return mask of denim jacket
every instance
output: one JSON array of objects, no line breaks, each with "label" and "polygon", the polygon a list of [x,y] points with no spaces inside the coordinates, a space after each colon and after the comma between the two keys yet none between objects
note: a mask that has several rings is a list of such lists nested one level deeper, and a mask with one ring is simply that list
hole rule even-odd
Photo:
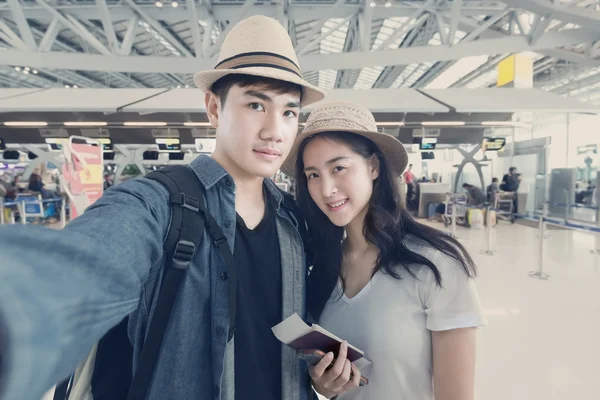
[{"label": "denim jacket", "polygon": [[[156,301],[163,262],[163,245],[170,222],[170,208],[166,189],[152,180],[139,178],[111,188],[82,215],[72,221],[61,231],[35,226],[9,226],[0,228],[0,329],[5,335],[0,381],[0,398],[12,400],[38,400],[53,385],[70,374],[104,334],[126,316],[130,314],[129,335],[134,347],[134,369]],[[165,336],[153,380],[148,391],[147,399],[211,399],[234,400],[234,339],[228,343],[228,282],[221,278],[226,267],[217,249],[210,240],[203,240],[182,283]],[[307,271],[302,242],[293,217],[281,207],[283,196],[270,180],[265,180],[266,187],[275,198],[277,206],[277,227],[282,263],[283,319],[296,312],[305,318],[305,283]],[[201,156],[189,165],[205,189],[207,207],[222,229],[233,252],[236,225],[235,186],[232,178],[211,157]],[[295,355],[294,351],[282,345],[282,400],[305,400],[313,396],[306,367]]]}]

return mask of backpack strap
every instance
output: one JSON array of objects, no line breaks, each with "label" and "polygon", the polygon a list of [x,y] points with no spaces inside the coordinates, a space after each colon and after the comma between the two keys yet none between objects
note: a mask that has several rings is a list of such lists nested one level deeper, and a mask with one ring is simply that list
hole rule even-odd
[{"label": "backpack strap", "polygon": [[229,309],[229,341],[234,337],[237,309],[236,297],[237,287],[237,269],[234,257],[230,249],[225,235],[214,218],[206,208],[203,189],[194,172],[186,166],[169,166],[148,174],[146,178],[152,179],[164,185],[169,191],[172,211],[171,226],[163,247],[166,255],[165,270],[165,277],[160,290],[156,309],[149,326],[146,340],[142,349],[136,372],[133,378],[128,400],[140,400],[144,399],[152,377],[164,334],[183,275],[191,263],[196,247],[202,242],[205,227],[219,251],[228,269]]},{"label": "backpack strap", "polygon": [[128,397],[129,400],[140,400],[144,399],[152,377],[165,333],[181,282],[191,262],[196,249],[203,239],[205,223],[205,214],[200,212],[200,205],[204,206],[204,198],[203,189],[193,171],[184,166],[170,166],[146,175],[146,178],[159,182],[169,191],[171,210],[171,224],[163,246],[165,255],[164,272],[164,278],[160,288],[156,308],[150,322],[146,338],[138,362],[138,367],[133,377]]}]

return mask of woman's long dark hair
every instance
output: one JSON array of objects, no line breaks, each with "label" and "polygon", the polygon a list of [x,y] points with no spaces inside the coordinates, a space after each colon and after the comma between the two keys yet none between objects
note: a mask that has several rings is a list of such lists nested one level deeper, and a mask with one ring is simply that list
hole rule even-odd
[{"label": "woman's long dark hair", "polygon": [[318,207],[309,194],[303,159],[304,149],[313,137],[318,137],[348,145],[357,154],[369,160],[374,154],[379,159],[379,176],[374,181],[373,191],[365,219],[363,232],[367,241],[377,247],[380,251],[373,274],[381,270],[397,279],[402,279],[402,272],[416,278],[410,266],[421,265],[430,269],[434,275],[437,285],[442,286],[442,277],[434,263],[422,255],[410,250],[407,246],[409,242],[429,246],[440,251],[458,262],[467,276],[474,277],[476,273],[474,262],[461,244],[448,235],[438,230],[416,222],[401,202],[398,183],[390,170],[388,161],[373,142],[359,135],[345,132],[325,132],[306,139],[300,146],[296,165],[297,193],[297,201],[306,218],[311,239],[311,259],[313,267],[308,280],[308,307],[313,319],[318,320],[323,309],[341,275],[343,228],[335,226]]}]

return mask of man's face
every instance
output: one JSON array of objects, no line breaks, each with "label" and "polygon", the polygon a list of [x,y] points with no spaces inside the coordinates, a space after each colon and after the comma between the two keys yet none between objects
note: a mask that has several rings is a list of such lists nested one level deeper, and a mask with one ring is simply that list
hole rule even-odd
[{"label": "man's face", "polygon": [[213,157],[231,174],[239,178],[268,178],[275,174],[289,154],[298,130],[298,121],[300,106],[300,93],[279,94],[265,89],[259,85],[241,88],[235,85],[230,88],[224,107],[221,102],[213,93],[206,93],[206,102],[207,112],[212,125],[217,129],[217,142]]}]

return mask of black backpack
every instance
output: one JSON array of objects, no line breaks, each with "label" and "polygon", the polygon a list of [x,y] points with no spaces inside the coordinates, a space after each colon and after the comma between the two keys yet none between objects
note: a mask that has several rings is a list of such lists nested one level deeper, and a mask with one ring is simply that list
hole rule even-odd
[{"label": "black backpack", "polygon": [[[171,224],[164,244],[165,262],[163,268],[164,277],[159,292],[156,309],[147,329],[147,335],[141,352],[136,374],[132,376],[133,349],[128,337],[127,329],[129,317],[125,317],[122,321],[101,338],[97,345],[91,381],[91,389],[94,400],[144,400],[151,381],[166,327],[183,277],[192,260],[196,247],[202,242],[205,230],[209,233],[211,239],[218,248],[228,270],[229,276],[229,341],[235,333],[237,273],[236,265],[225,236],[213,217],[209,214],[205,207],[203,188],[194,172],[186,166],[168,166],[150,173],[145,177],[157,181],[167,188],[170,194],[171,214]],[[283,192],[284,196],[283,206],[296,217],[298,229],[306,246],[307,240],[305,221],[300,216],[295,200],[291,194]],[[57,385],[53,400],[69,400],[75,373]]]}]

